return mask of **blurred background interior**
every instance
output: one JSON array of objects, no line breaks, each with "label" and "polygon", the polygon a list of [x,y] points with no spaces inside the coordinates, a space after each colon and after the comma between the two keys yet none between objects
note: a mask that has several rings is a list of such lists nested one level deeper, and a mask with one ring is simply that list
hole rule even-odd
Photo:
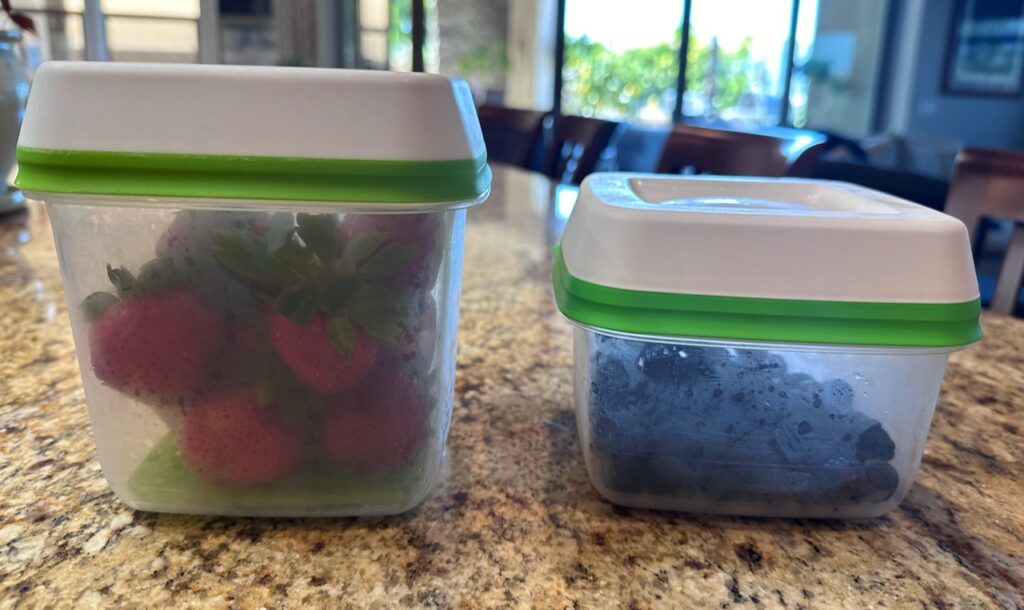
[{"label": "blurred background interior", "polygon": [[33,19],[35,32],[0,43],[18,46],[28,74],[43,61],[53,59],[313,66],[432,72],[466,78],[477,100],[491,160],[516,165],[574,185],[592,171],[613,170],[814,177],[851,181],[959,215],[972,225],[984,301],[1000,310],[1021,313],[1021,276],[1024,272],[1024,230],[1013,222],[1024,217],[1017,193],[1024,192],[1024,132],[1024,0],[589,0],[12,0],[13,9]]}]

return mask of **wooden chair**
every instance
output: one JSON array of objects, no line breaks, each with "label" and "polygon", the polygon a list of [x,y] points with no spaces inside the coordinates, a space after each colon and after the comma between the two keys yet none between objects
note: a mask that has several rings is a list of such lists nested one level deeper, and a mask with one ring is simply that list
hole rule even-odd
[{"label": "wooden chair", "polygon": [[543,172],[550,177],[564,183],[579,185],[585,176],[593,172],[603,152],[607,147],[615,133],[619,123],[604,120],[575,116],[561,116],[556,119],[552,141],[543,165]]},{"label": "wooden chair", "polygon": [[502,106],[484,105],[477,109],[483,135],[487,148],[489,160],[518,166],[524,168],[529,168],[531,159],[541,137],[544,119],[547,113],[539,111],[516,109]]},{"label": "wooden chair", "polygon": [[976,245],[979,238],[979,224],[985,217],[1012,220],[1015,224],[996,282],[990,309],[1006,314],[1012,314],[1016,308],[1024,274],[1024,212],[1024,152],[964,148],[957,155],[945,209],[946,213],[956,217],[966,225],[972,245]]},{"label": "wooden chair", "polygon": [[825,137],[815,134],[803,134],[790,137],[785,137],[684,125],[677,125],[669,135],[657,167],[658,173],[677,173],[692,169],[692,173],[737,176],[788,177],[810,177],[824,146]]}]

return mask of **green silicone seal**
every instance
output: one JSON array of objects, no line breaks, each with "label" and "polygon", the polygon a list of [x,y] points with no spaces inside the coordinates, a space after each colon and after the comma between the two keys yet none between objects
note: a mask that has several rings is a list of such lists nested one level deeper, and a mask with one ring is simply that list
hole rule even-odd
[{"label": "green silicone seal", "polygon": [[475,201],[485,196],[490,189],[491,173],[484,155],[474,159],[419,161],[297,158],[163,153],[137,153],[44,149],[17,147],[19,170],[15,184],[26,191],[96,195],[341,202],[404,203],[443,203]]},{"label": "green silicone seal", "polygon": [[960,347],[981,339],[982,331],[979,323],[980,301],[975,300],[958,303],[890,303],[778,299],[678,294],[630,290],[594,284],[572,276],[566,266],[560,247],[556,247],[553,268],[553,288],[558,307],[567,318],[587,326],[619,332],[662,336],[801,343],[913,347]]}]

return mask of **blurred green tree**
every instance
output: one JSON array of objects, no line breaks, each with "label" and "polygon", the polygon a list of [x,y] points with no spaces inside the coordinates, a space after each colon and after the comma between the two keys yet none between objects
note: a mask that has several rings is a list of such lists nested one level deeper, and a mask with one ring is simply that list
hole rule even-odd
[{"label": "blurred green tree", "polygon": [[[653,109],[655,114],[669,115],[673,104],[678,70],[678,50],[681,32],[678,28],[673,42],[616,52],[585,36],[578,38],[566,37],[562,100],[564,113],[620,119],[636,118],[646,109]],[[750,38],[745,39],[736,50],[725,50],[703,42],[691,33],[687,56],[687,90],[711,95],[709,112],[716,115],[739,104],[742,95],[750,89]],[[712,67],[716,76],[711,81]]]}]

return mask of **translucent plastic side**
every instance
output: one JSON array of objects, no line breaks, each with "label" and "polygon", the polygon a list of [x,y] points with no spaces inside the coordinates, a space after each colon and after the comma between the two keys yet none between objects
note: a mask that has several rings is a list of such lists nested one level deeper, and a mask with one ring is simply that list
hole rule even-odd
[{"label": "translucent plastic side", "polygon": [[906,495],[918,470],[948,355],[948,351],[742,344],[728,341],[674,341],[606,335],[588,328],[575,328],[575,396],[579,434],[589,475],[598,492],[614,503],[628,506],[695,512],[778,517],[875,517],[893,509]]},{"label": "translucent plastic side", "polygon": [[336,213],[285,206],[243,210],[189,207],[187,199],[132,207],[65,203],[49,205],[78,357],[103,474],[119,497],[134,508],[153,511],[228,515],[295,516],[395,514],[414,507],[426,496],[439,472],[451,416],[465,211],[395,214]]}]

